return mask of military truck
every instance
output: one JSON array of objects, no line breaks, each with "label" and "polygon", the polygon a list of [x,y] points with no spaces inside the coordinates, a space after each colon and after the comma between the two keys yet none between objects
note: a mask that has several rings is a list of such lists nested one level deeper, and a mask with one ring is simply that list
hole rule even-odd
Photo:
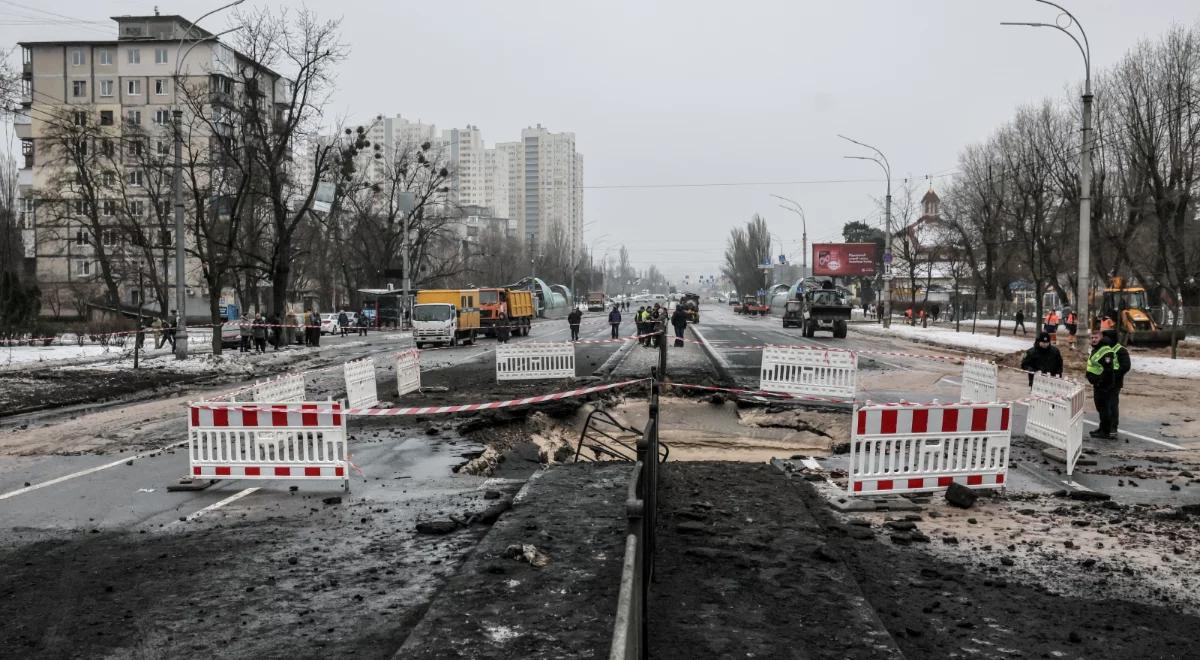
[{"label": "military truck", "polygon": [[851,315],[851,309],[843,294],[835,288],[822,288],[797,291],[797,296],[787,301],[782,321],[783,328],[800,327],[804,337],[813,338],[817,331],[830,331],[834,338],[846,338],[848,326]]}]

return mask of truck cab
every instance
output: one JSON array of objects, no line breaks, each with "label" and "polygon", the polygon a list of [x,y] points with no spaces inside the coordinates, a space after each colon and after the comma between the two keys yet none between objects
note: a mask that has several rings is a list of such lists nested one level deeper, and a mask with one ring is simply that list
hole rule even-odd
[{"label": "truck cab", "polygon": [[427,344],[442,344],[454,346],[460,343],[474,344],[476,333],[480,327],[480,312],[477,306],[479,295],[478,290],[422,290],[417,293],[416,300],[412,310],[413,337],[415,345],[420,348]]}]

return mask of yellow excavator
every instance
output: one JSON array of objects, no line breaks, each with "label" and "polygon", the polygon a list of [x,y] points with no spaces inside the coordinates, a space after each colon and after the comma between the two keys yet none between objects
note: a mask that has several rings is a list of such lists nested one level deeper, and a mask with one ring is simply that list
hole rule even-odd
[{"label": "yellow excavator", "polygon": [[1104,288],[1102,303],[1097,311],[1102,316],[1107,316],[1113,319],[1122,344],[1129,346],[1169,346],[1172,342],[1172,334],[1178,340],[1183,340],[1186,336],[1186,331],[1181,328],[1173,331],[1161,328],[1148,313],[1147,294],[1143,287],[1126,286],[1122,277],[1112,277],[1108,288]]}]

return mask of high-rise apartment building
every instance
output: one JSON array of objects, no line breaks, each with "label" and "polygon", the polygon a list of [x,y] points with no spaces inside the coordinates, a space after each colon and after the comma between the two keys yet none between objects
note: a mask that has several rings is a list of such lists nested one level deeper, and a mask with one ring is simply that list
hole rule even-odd
[{"label": "high-rise apartment building", "polygon": [[561,231],[571,249],[577,251],[582,247],[583,220],[582,181],[583,159],[576,151],[574,132],[552,133],[539,125],[522,131],[522,147],[520,151],[522,158],[521,177],[522,201],[520,218],[526,238],[542,244],[550,240],[556,230]]},{"label": "high-rise apartment building", "polygon": [[[174,254],[181,238],[174,235],[172,194],[172,111],[182,109],[187,153],[204,154],[233,133],[228,110],[235,104],[253,102],[275,110],[288,96],[285,80],[222,43],[216,36],[177,15],[116,16],[116,39],[22,43],[21,109],[14,118],[24,160],[18,179],[26,269],[34,273],[43,295],[43,315],[84,315],[89,303],[103,298],[120,305],[153,304],[143,277],[153,269],[161,286],[169,290],[175,286]],[[208,316],[209,309],[198,263],[190,255],[185,261],[186,311],[187,316]],[[195,169],[200,179],[225,172],[215,157],[208,167]],[[175,89],[177,79],[193,93]],[[205,114],[207,121],[196,120],[195,109]],[[173,292],[168,307],[176,307]],[[253,80],[243,74],[254,70]]]}]

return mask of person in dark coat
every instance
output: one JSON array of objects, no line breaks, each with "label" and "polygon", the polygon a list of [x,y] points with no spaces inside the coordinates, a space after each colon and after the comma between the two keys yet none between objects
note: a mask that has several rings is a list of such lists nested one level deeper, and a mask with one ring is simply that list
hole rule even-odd
[{"label": "person in dark coat", "polygon": [[579,331],[582,317],[582,313],[576,306],[568,315],[567,319],[570,327],[571,335],[571,341],[579,341]]},{"label": "person in dark coat", "polygon": [[359,336],[367,336],[370,320],[364,312],[360,312],[356,321]]},{"label": "person in dark coat", "polygon": [[1025,317],[1023,311],[1019,309],[1016,313],[1014,318],[1015,322],[1013,333],[1014,337],[1019,327],[1024,337],[1027,334],[1024,322]]},{"label": "person in dark coat", "polygon": [[510,319],[506,313],[502,312],[501,313],[494,328],[496,338],[498,343],[508,343],[511,335]]},{"label": "person in dark coat", "polygon": [[1040,332],[1037,337],[1034,346],[1027,350],[1023,358],[1020,367],[1027,372],[1030,387],[1033,384],[1035,373],[1044,373],[1061,377],[1063,372],[1063,359],[1058,348],[1050,343],[1050,335],[1045,332]]},{"label": "person in dark coat", "polygon": [[609,315],[609,321],[611,328],[611,336],[613,340],[619,338],[619,328],[622,321],[622,316],[618,305],[614,305]]},{"label": "person in dark coat", "polygon": [[281,331],[279,318],[272,313],[267,319],[267,323],[269,327],[270,338],[269,340],[275,351],[279,350],[281,343]]},{"label": "person in dark coat", "polygon": [[256,353],[266,353],[266,344],[267,330],[263,316],[259,312],[254,320],[252,327],[252,332],[254,348]]},{"label": "person in dark coat", "polygon": [[1131,370],[1131,363],[1128,352],[1118,341],[1118,333],[1113,328],[1093,333],[1091,337],[1092,351],[1086,364],[1086,378],[1093,387],[1094,401],[1099,418],[1099,427],[1088,435],[1094,438],[1105,439],[1114,439],[1118,438],[1119,418],[1119,397],[1125,375]]},{"label": "person in dark coat", "polygon": [[675,331],[675,336],[674,347],[682,347],[684,344],[683,336],[687,325],[687,320],[688,316],[682,305],[677,305],[671,316],[671,323]]},{"label": "person in dark coat", "polygon": [[345,337],[349,328],[350,323],[349,318],[344,310],[338,313],[337,319],[341,336]]}]

